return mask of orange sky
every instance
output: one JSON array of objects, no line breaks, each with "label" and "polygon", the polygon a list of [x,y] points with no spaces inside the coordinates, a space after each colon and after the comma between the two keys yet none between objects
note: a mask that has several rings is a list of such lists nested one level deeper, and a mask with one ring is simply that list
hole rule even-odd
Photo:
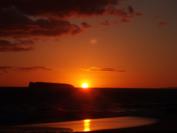
[{"label": "orange sky", "polygon": [[[93,4],[98,4],[98,7],[93,7],[93,11],[78,10],[70,5],[68,10],[53,5],[56,10],[51,10],[45,12],[51,14],[48,16],[44,13],[46,9],[41,6],[33,12],[27,7],[22,8],[17,3],[12,10],[8,5],[0,6],[0,18],[2,17],[6,23],[0,22],[0,86],[25,86],[31,81],[63,82],[72,84],[79,87],[81,83],[86,81],[89,82],[91,87],[172,87],[177,86],[177,62],[175,61],[177,56],[177,29],[176,25],[177,21],[177,5],[176,0],[157,0],[125,1],[118,3],[114,10],[118,9],[119,13],[110,13],[106,6],[110,6],[108,0],[102,0],[107,2],[106,4],[98,1]],[[10,16],[14,15],[14,22],[8,23],[9,19],[2,16],[4,12]],[[54,12],[58,10],[62,12],[64,16],[57,16]],[[100,13],[96,10],[100,8],[106,8],[107,11]],[[14,31],[9,28],[14,26],[20,32]],[[25,18],[24,14],[34,18],[31,20]],[[120,14],[120,10],[128,14]],[[67,4],[62,0],[60,4]],[[48,1],[52,5],[54,1]],[[21,27],[26,24],[29,27]],[[90,3],[90,8],[94,6]],[[12,15],[11,11],[16,12]],[[47,21],[43,17],[47,17]],[[62,29],[59,25],[63,25]],[[80,0],[77,0],[79,5]],[[29,4],[36,4],[32,2]],[[44,2],[43,5],[48,4]],[[70,10],[71,7],[75,9]],[[39,13],[44,12],[43,15]],[[42,19],[43,20],[37,21],[36,20]],[[21,21],[18,20],[20,17]],[[78,6],[73,4],[73,6]]]}]

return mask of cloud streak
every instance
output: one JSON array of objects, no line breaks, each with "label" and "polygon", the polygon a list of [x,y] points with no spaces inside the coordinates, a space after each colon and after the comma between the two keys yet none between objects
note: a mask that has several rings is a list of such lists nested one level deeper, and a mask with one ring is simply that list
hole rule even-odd
[{"label": "cloud streak", "polygon": [[161,27],[164,27],[168,26],[169,23],[166,21],[161,21],[157,24]]},{"label": "cloud streak", "polygon": [[101,68],[102,67],[89,67],[91,68],[83,69],[85,71],[101,72],[127,72],[125,70],[121,69],[117,69],[109,67],[105,67]]},{"label": "cloud streak", "polygon": [[53,69],[46,67],[42,66],[38,66],[26,67],[21,67],[7,66],[0,66],[0,74],[12,72],[10,71],[19,71],[24,72],[39,71],[50,71]]},{"label": "cloud streak", "polygon": [[4,40],[0,40],[0,52],[9,52],[14,51],[18,52],[23,51],[29,51],[33,49],[33,42],[29,40],[25,40],[13,41]]}]

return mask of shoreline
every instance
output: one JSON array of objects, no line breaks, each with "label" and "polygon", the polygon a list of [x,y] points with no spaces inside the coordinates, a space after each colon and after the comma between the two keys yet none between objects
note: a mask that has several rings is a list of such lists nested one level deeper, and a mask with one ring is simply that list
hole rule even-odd
[{"label": "shoreline", "polygon": [[[177,125],[176,127],[177,120],[177,116],[175,116],[173,117],[163,118],[157,119],[157,123],[152,124],[143,126],[133,127],[128,128],[112,129],[105,130],[93,131],[88,131],[88,133],[118,133],[116,132],[121,133],[129,133],[136,132],[134,133],[150,132],[148,133],[153,132],[177,132]],[[48,127],[50,128],[42,127],[47,130],[47,129],[51,129],[52,132],[54,129],[58,130],[61,128],[52,128]],[[1,129],[5,129],[9,127],[9,126],[5,126],[1,126]],[[56,121],[54,122],[53,120],[54,123],[60,122],[62,121]],[[75,132],[78,133],[86,133],[84,132]],[[41,124],[46,124],[45,122]],[[107,117],[105,118],[109,118],[111,117]],[[10,127],[14,127],[12,126],[10,126]],[[50,123],[49,121],[48,123]],[[65,129],[64,127],[63,129]]]}]

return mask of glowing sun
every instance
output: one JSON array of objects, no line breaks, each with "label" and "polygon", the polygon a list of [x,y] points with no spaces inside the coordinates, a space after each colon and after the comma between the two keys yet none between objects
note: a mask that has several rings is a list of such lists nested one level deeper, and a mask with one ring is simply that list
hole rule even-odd
[{"label": "glowing sun", "polygon": [[81,88],[84,89],[88,89],[89,88],[89,84],[86,82],[85,82],[81,84]]}]

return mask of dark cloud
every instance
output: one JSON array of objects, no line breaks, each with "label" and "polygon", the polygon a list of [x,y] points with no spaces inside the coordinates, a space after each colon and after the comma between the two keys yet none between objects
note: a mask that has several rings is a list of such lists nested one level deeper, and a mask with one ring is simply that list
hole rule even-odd
[{"label": "dark cloud", "polygon": [[34,16],[58,16],[63,17],[73,15],[99,15],[105,13],[108,9],[115,9],[115,7],[118,3],[121,0],[44,0],[12,0],[1,0],[0,4],[0,8],[5,8],[9,7],[14,6],[26,14]]},{"label": "dark cloud", "polygon": [[107,67],[103,68],[97,67],[91,67],[83,70],[88,71],[102,72],[124,72],[126,71],[122,69],[118,69]]},{"label": "dark cloud", "polygon": [[100,71],[107,71],[111,72],[118,71],[116,69],[112,68],[101,68]]},{"label": "dark cloud", "polygon": [[[17,51],[15,52],[22,51],[28,51],[33,49],[34,47],[32,39],[37,37],[39,38],[43,37],[60,36],[64,34],[71,34],[73,35],[81,32],[83,28],[85,28],[89,26],[85,23],[81,24],[84,26],[80,27],[74,24],[71,24],[69,21],[61,19],[57,19],[39,18],[32,18],[19,11],[16,7],[10,7],[5,9],[0,9],[0,52],[8,52]],[[28,41],[24,41],[24,39],[28,39]],[[15,42],[14,40],[15,37]]]},{"label": "dark cloud", "polygon": [[90,28],[91,26],[91,25],[85,22],[82,22],[81,25],[83,28]]},{"label": "dark cloud", "polygon": [[25,40],[13,41],[4,40],[0,40],[0,52],[5,52],[18,51],[16,52],[23,51],[29,51],[33,49],[33,42],[29,40]]},{"label": "dark cloud", "polygon": [[3,9],[1,9],[0,13],[0,17],[2,21],[0,21],[0,37],[19,37],[44,36],[57,36],[68,33],[73,34],[79,33],[81,30],[82,29],[78,26],[74,24],[71,24],[69,21],[61,19],[57,19],[41,18],[32,18],[26,15],[25,15],[16,8],[12,7],[11,8]]},{"label": "dark cloud", "polygon": [[133,14],[135,12],[133,7],[132,6],[128,6],[128,10],[130,14]]},{"label": "dark cloud", "polygon": [[125,70],[118,69],[110,68],[101,68],[100,71],[115,72],[125,72]]},{"label": "dark cloud", "polygon": [[40,70],[45,71],[49,71],[53,69],[50,68],[42,66],[38,66],[26,67],[21,67],[7,66],[0,66],[0,74],[7,73],[11,71],[25,71],[23,72],[36,71]]},{"label": "dark cloud", "polygon": [[161,21],[157,24],[161,27],[166,27],[168,24],[168,22],[166,21]]},{"label": "dark cloud", "polygon": [[32,67],[17,67],[16,70],[25,71],[33,71],[40,70],[51,71],[53,69],[42,66],[34,66]]},{"label": "dark cloud", "polygon": [[[73,35],[82,32],[84,28],[88,28],[92,26],[86,22],[82,22],[80,25],[74,24],[70,21],[69,17],[74,17],[76,18],[82,16],[86,17],[90,17],[94,15],[114,15],[122,18],[123,22],[128,21],[127,17],[135,12],[132,6],[127,7],[130,10],[124,9],[118,9],[120,0],[0,0],[0,38],[1,42],[0,47],[0,52],[13,51],[28,51],[34,49],[30,45],[26,45],[10,41],[8,41],[14,39],[20,40],[24,39],[33,40],[33,38],[44,39],[48,37],[57,37],[62,35],[67,34]],[[1,41],[3,40],[9,40],[7,41]]]},{"label": "dark cloud", "polygon": [[[140,16],[145,15],[141,12],[136,10],[135,9],[133,6],[129,5],[128,8],[128,17],[129,15],[134,16]],[[125,17],[125,16],[124,15],[124,17]]]}]

